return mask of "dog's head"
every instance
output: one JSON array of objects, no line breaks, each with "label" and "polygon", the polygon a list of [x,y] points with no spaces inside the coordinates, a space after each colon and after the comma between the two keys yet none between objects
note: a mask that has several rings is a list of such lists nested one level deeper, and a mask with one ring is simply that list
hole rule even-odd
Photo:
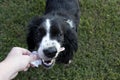
[{"label": "dog's head", "polygon": [[38,34],[41,34],[37,36],[41,38],[40,42],[39,40],[38,43],[38,51],[39,55],[42,60],[44,66],[47,67],[51,67],[55,62],[55,60],[60,52],[60,48],[61,49],[64,38],[63,31],[61,25],[57,20],[55,21],[56,20],[44,19],[43,21],[38,28],[39,31]]},{"label": "dog's head", "polygon": [[63,21],[59,18],[53,18],[51,19],[47,17],[48,18],[43,17],[39,18],[41,17],[35,17],[32,21],[29,26],[30,28],[28,38],[28,46],[31,51],[32,51],[32,49],[36,47],[36,49],[39,55],[42,60],[43,65],[48,68],[54,65],[55,61],[58,56],[60,52],[64,50],[64,46],[63,45],[64,39],[65,27],[64,27],[65,25]]}]

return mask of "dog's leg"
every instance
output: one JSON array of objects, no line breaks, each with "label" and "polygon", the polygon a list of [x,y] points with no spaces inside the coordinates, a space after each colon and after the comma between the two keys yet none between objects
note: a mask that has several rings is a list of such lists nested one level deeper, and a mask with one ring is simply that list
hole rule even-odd
[{"label": "dog's leg", "polygon": [[66,65],[69,65],[72,61],[73,57],[73,53],[68,51],[65,51],[61,53],[60,54],[57,59],[57,63],[62,63]]}]

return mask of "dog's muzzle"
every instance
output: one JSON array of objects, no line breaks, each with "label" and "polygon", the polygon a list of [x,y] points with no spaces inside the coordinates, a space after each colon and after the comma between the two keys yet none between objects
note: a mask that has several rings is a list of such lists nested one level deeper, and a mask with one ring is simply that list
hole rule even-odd
[{"label": "dog's muzzle", "polygon": [[55,47],[47,47],[49,48],[41,49],[43,53],[42,53],[44,56],[41,55],[40,52],[37,51],[37,53],[38,55],[41,60],[42,65],[46,68],[48,69],[52,67],[55,63],[57,57],[59,53],[65,50],[65,49],[66,48],[62,47],[57,50],[57,48]]},{"label": "dog's muzzle", "polygon": [[55,63],[55,58],[57,51],[56,47],[50,47],[48,48],[43,50],[44,54],[48,59],[47,60],[43,60],[42,58],[42,63],[44,67],[48,68],[52,67]]}]

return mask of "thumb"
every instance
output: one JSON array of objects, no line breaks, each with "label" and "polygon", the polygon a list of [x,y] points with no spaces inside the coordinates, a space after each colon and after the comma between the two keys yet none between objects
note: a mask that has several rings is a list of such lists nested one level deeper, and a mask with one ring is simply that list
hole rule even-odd
[{"label": "thumb", "polygon": [[30,62],[37,60],[37,55],[30,55]]}]

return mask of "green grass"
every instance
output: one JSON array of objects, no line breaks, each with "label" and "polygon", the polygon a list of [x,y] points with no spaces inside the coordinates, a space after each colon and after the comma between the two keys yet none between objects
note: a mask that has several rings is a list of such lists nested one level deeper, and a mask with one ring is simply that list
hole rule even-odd
[{"label": "green grass", "polygon": [[[27,72],[20,72],[18,76],[14,79],[17,80],[120,80],[120,0],[80,0],[81,13],[80,24],[78,28],[79,42],[79,47],[78,51],[75,55],[74,60],[74,62],[67,68],[61,65],[55,65],[52,69],[48,70],[45,70],[45,69],[41,67],[37,68],[32,68]],[[27,48],[26,43],[26,33],[27,27],[26,27],[29,21],[33,16],[38,15],[42,15],[44,11],[45,4],[45,0],[0,0],[0,60],[3,60],[8,53],[12,47],[17,46]]]}]

